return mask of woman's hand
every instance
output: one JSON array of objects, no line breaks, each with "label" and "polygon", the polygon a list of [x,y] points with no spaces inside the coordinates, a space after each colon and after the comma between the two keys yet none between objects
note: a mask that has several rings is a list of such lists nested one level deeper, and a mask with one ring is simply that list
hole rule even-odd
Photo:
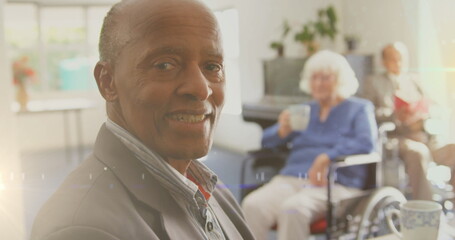
[{"label": "woman's hand", "polygon": [[327,154],[323,153],[323,154],[318,155],[315,159],[312,166],[309,170],[308,174],[311,184],[322,187],[327,185],[327,177],[328,169],[330,162],[330,160]]},{"label": "woman's hand", "polygon": [[284,138],[288,136],[292,131],[290,123],[290,112],[287,110],[285,110],[281,112],[278,119],[279,126],[278,135],[282,138]]}]

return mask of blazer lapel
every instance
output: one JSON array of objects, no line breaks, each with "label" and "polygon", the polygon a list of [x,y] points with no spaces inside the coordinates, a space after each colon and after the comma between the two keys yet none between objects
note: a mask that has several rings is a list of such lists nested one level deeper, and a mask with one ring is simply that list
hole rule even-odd
[{"label": "blazer lapel", "polygon": [[216,216],[225,234],[227,239],[244,239],[241,235],[237,230],[237,229],[230,219],[226,214],[216,199],[212,196],[209,200],[209,203],[215,213]]},{"label": "blazer lapel", "polygon": [[[195,227],[188,213],[183,209],[180,206],[171,195],[168,190],[162,187],[161,185],[145,167],[123,143],[103,124],[101,128],[95,143],[94,152],[95,156],[109,168],[118,178],[124,185],[127,190],[132,193],[135,198],[161,213],[164,228],[170,238],[175,240],[188,239],[204,239],[201,230]],[[238,238],[230,238],[233,239],[240,239]]]}]

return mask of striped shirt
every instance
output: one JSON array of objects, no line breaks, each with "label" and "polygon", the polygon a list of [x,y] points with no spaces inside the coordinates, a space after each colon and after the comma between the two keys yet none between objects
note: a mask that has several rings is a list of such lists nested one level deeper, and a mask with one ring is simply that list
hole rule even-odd
[{"label": "striped shirt", "polygon": [[200,187],[209,197],[214,190],[217,182],[217,176],[206,166],[197,160],[192,160],[188,168],[187,173],[195,182],[195,183],[180,173],[170,165],[159,155],[150,149],[134,136],[126,130],[108,118],[106,124],[107,128],[115,135],[119,138],[122,143],[143,163],[146,168],[161,184],[166,189],[167,189],[181,207],[187,211],[193,220],[191,223],[197,226],[208,240],[225,240],[226,238],[206,197],[204,195],[199,188]]}]

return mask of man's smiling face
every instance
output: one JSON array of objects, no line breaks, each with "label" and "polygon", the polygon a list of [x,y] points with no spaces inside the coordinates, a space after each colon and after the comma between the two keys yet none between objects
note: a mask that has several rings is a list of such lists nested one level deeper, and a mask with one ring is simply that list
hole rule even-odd
[{"label": "man's smiling face", "polygon": [[113,119],[139,139],[150,148],[166,158],[187,160],[201,157],[207,154],[212,142],[213,131],[222,108],[224,101],[224,91],[225,79],[223,65],[223,53],[218,25],[212,14],[195,2],[167,0],[168,1],[141,1],[135,6],[130,6],[129,15],[122,16],[126,21],[128,25],[126,34],[130,34],[131,40],[123,48],[116,59],[112,75],[118,97],[113,105],[116,112],[121,119]]}]

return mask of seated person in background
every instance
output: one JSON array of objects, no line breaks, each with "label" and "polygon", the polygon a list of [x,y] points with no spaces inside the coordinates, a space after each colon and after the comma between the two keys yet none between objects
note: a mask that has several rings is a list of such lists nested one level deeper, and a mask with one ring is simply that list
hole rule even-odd
[{"label": "seated person in background", "polygon": [[[426,178],[426,169],[429,163],[434,159],[436,163],[448,165],[453,169],[455,164],[455,145],[452,144],[439,147],[434,140],[424,131],[424,120],[428,118],[428,99],[420,84],[417,79],[417,75],[407,72],[408,55],[406,46],[402,42],[397,42],[392,44],[388,44],[382,51],[382,62],[387,72],[378,75],[370,76],[367,80],[364,87],[364,97],[372,101],[375,106],[376,112],[375,112],[378,123],[389,122],[394,122],[397,128],[394,134],[399,140],[399,152],[400,158],[404,160],[409,179],[409,183],[412,188],[412,199],[428,200],[432,199],[431,185]],[[455,183],[453,176],[451,184]]]},{"label": "seated person in background", "polygon": [[[284,240],[297,239],[308,239],[310,232],[310,226],[311,222],[325,217],[327,209],[326,176],[330,162],[339,156],[355,154],[366,154],[374,151],[377,129],[374,117],[373,105],[368,101],[351,96],[355,93],[358,87],[358,83],[353,71],[344,57],[336,53],[325,50],[317,53],[310,58],[305,65],[300,86],[303,91],[309,91],[314,100],[308,103],[311,107],[310,119],[307,129],[300,131],[292,131],[289,121],[290,117],[289,112],[285,110],[280,114],[278,123],[265,130],[262,139],[262,146],[268,148],[275,147],[285,144],[292,144],[286,164],[278,176],[274,177],[269,183],[248,195],[242,204],[247,222],[258,240],[266,239],[268,229],[278,223],[278,239]],[[365,182],[367,171],[366,166],[355,166],[338,171],[333,197],[334,202],[360,193]]]}]

